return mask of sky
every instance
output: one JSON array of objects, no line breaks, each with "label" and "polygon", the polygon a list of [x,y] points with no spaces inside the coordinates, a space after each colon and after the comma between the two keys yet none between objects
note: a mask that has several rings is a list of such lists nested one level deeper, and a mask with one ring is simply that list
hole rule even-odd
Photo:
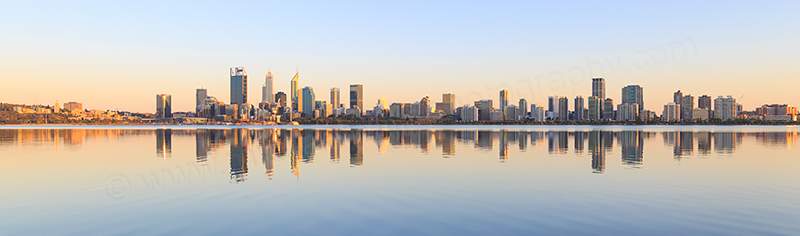
[{"label": "sky", "polygon": [[0,4],[0,102],[22,104],[49,104],[75,101],[90,109],[155,112],[155,94],[172,94],[173,111],[194,111],[196,88],[206,88],[210,94],[229,104],[229,68],[243,66],[249,76],[249,102],[258,104],[266,71],[273,71],[275,91],[289,93],[291,77],[299,70],[301,86],[312,86],[318,100],[329,100],[330,87],[342,88],[342,101],[346,101],[349,84],[364,84],[364,106],[371,109],[381,96],[392,102],[415,102],[428,95],[433,102],[441,102],[443,93],[454,93],[458,107],[482,99],[498,100],[500,90],[509,89],[512,104],[524,97],[529,103],[546,104],[548,96],[591,97],[591,77],[605,78],[608,96],[618,104],[623,86],[634,84],[644,87],[644,107],[659,113],[677,90],[697,97],[731,95],[749,111],[764,103],[785,103],[800,107],[798,67],[800,61],[799,1],[679,1],[661,2],[623,1],[419,1],[386,2],[360,1],[7,1]]}]

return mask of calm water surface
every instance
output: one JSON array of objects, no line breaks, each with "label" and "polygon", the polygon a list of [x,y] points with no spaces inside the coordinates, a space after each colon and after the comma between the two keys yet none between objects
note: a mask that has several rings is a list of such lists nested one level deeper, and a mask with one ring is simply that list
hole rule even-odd
[{"label": "calm water surface", "polygon": [[303,126],[299,127],[139,126],[63,127],[0,126],[0,235],[185,234],[441,235],[446,234],[485,235],[509,234],[610,235],[797,235],[800,230],[800,157],[797,144],[799,129],[794,127],[590,126]]}]

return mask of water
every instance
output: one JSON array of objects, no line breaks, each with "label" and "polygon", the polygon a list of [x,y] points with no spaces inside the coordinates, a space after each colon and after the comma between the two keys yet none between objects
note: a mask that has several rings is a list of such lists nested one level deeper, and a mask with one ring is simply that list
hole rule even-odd
[{"label": "water", "polygon": [[778,126],[436,126],[306,126],[296,127],[212,126],[0,126],[0,235],[168,234],[433,235],[451,234],[482,235],[548,234],[577,235],[797,235],[800,230],[800,160],[797,149],[798,128]]}]

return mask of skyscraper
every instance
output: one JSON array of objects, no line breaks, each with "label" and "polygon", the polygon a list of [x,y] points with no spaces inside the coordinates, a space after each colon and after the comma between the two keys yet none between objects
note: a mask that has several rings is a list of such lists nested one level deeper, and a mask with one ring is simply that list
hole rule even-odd
[{"label": "skyscraper", "polygon": [[330,91],[330,103],[333,107],[335,110],[335,108],[339,108],[341,103],[340,98],[340,89],[337,87],[333,87]]},{"label": "skyscraper", "polygon": [[557,110],[556,106],[557,100],[557,96],[549,96],[548,99],[548,104],[547,111],[554,112]]},{"label": "skyscraper", "polygon": [[606,98],[603,103],[603,119],[608,120],[613,120],[614,118],[614,104],[612,99],[610,98]]},{"label": "skyscraper", "polygon": [[683,97],[683,95],[681,91],[679,89],[678,91],[674,93],[673,98],[673,103],[678,104],[680,104]]},{"label": "skyscraper", "polygon": [[569,120],[568,100],[568,98],[563,96],[558,98],[558,119],[559,119],[563,121]]},{"label": "skyscraper", "polygon": [[198,110],[200,106],[204,103],[206,98],[207,98],[207,89],[205,89],[201,88],[196,90],[196,107],[195,105],[196,110]]},{"label": "skyscraper", "polygon": [[171,105],[171,95],[165,94],[157,94],[156,97],[157,102],[156,106],[157,110],[156,113],[156,117],[159,119],[163,119],[172,118]]},{"label": "skyscraper", "polygon": [[354,84],[350,85],[350,108],[358,108],[359,111],[362,115],[364,111],[363,108],[363,85],[359,84]]},{"label": "skyscraper", "polygon": [[710,96],[706,95],[704,95],[698,98],[698,108],[702,109],[706,109],[710,111],[712,108],[712,102]]},{"label": "skyscraper", "polygon": [[499,93],[499,104],[502,110],[503,109],[507,106],[510,105],[509,102],[509,91],[507,90],[501,90]]},{"label": "skyscraper", "polygon": [[279,92],[275,94],[275,102],[282,108],[288,107],[287,106],[287,95],[283,92]]},{"label": "skyscraper", "polygon": [[423,116],[427,116],[430,112],[431,108],[430,107],[431,101],[430,103],[430,98],[427,96],[426,96],[422,98],[420,102],[420,115]]},{"label": "skyscraper", "polygon": [[[600,109],[601,111],[605,111],[605,104],[601,101],[605,100],[606,96],[606,91],[605,80],[602,78],[592,78],[592,96],[599,98],[601,100]],[[611,119],[604,117],[600,117],[606,119]],[[600,115],[603,116],[603,114]]]},{"label": "skyscraper", "polygon": [[265,78],[265,83],[262,87],[262,101],[266,101],[270,104],[275,103],[273,94],[274,93],[273,88],[274,83],[273,82],[273,76],[270,70],[268,72]]},{"label": "skyscraper", "polygon": [[694,118],[692,118],[692,114],[694,107],[694,97],[690,95],[685,95],[682,99],[680,105],[680,114],[681,120],[690,120]]},{"label": "skyscraper", "polygon": [[643,110],[643,88],[638,85],[628,85],[622,89],[622,96],[620,104],[628,103],[626,104],[638,104],[638,111]]},{"label": "skyscraper", "polygon": [[588,117],[586,117],[590,120],[600,120],[602,116],[602,111],[603,113],[602,106],[603,100],[598,97],[593,96],[588,98]]},{"label": "skyscraper", "polygon": [[584,112],[584,100],[582,96],[577,96],[574,101],[574,111],[575,109],[573,120],[578,121],[580,121],[586,119]]},{"label": "skyscraper", "polygon": [[528,110],[528,103],[526,99],[523,98],[519,100],[519,107],[518,105],[520,119],[521,119],[527,116]]},{"label": "skyscraper", "polygon": [[247,103],[248,99],[247,90],[247,76],[245,71],[243,67],[235,67],[230,69],[230,88],[231,104],[242,104]]},{"label": "skyscraper", "polygon": [[453,114],[454,111],[455,113],[455,95],[450,93],[447,93],[442,95],[442,103],[448,104],[445,106],[449,106],[449,109],[447,109],[451,112],[448,114]]},{"label": "skyscraper", "polygon": [[476,108],[478,108],[479,118],[479,120],[486,121],[490,120],[491,119],[491,115],[490,115],[493,110],[493,101],[488,99],[484,99],[484,100],[477,101],[474,103]]},{"label": "skyscraper", "polygon": [[291,92],[290,90],[291,96],[292,108],[299,111],[301,108],[299,106],[300,101],[297,101],[300,99],[299,92],[300,94],[299,79],[299,71],[298,71],[291,81]]},{"label": "skyscraper", "polygon": [[727,98],[723,98],[723,96],[720,96],[714,100],[714,117],[722,119],[724,121],[728,119],[735,119],[737,115],[736,114],[736,101],[730,94]]},{"label": "skyscraper", "polygon": [[314,118],[315,104],[316,101],[314,92],[312,87],[307,86],[302,89],[301,99],[299,100],[302,101],[302,112],[304,117],[313,118]]}]

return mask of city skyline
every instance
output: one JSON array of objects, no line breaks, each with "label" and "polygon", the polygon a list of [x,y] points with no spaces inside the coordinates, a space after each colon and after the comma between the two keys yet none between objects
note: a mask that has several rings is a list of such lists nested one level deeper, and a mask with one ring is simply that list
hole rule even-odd
[{"label": "city skyline", "polygon": [[[645,109],[654,110],[667,103],[672,92],[682,89],[686,94],[731,95],[748,109],[771,103],[800,104],[800,98],[791,94],[800,84],[789,67],[800,62],[795,56],[800,47],[792,42],[799,35],[780,26],[798,20],[790,10],[800,3],[674,3],[656,7],[618,3],[600,3],[573,5],[521,2],[490,5],[468,4],[449,12],[449,4],[432,3],[362,6],[351,4],[300,6],[295,3],[245,3],[235,8],[253,16],[243,19],[226,18],[223,13],[232,7],[197,3],[193,12],[178,11],[180,4],[122,6],[118,3],[96,4],[69,4],[56,2],[42,5],[16,1],[0,12],[0,26],[9,36],[0,39],[6,47],[0,61],[7,69],[0,71],[5,84],[0,92],[0,102],[29,104],[51,104],[55,101],[77,101],[92,109],[152,112],[152,94],[172,94],[175,111],[192,111],[195,88],[207,88],[209,93],[223,100],[230,96],[225,74],[230,67],[244,66],[257,82],[248,87],[250,104],[261,95],[261,77],[271,70],[274,75],[274,91],[290,94],[288,82],[298,67],[305,73],[299,86],[347,88],[350,84],[364,84],[365,108],[382,96],[391,101],[416,101],[419,97],[450,93],[457,94],[456,106],[497,97],[497,90],[511,90],[510,102],[524,97],[531,103],[540,103],[553,94],[573,98],[578,95],[588,98],[589,90],[582,83],[585,78],[601,77],[606,79],[607,97],[620,102],[619,88],[633,83],[647,88]],[[243,40],[222,37],[232,30],[252,32]],[[425,16],[428,11],[445,13],[451,17]],[[475,19],[471,16],[497,12],[487,19]],[[145,15],[152,16],[148,24],[138,21]],[[705,9],[719,13],[709,20]],[[291,16],[298,22],[274,21]],[[258,14],[263,9],[272,9],[270,16]],[[650,16],[665,13],[682,18]],[[336,12],[365,12],[348,16]],[[270,37],[266,35],[295,35],[291,37]],[[605,17],[596,17],[596,12],[606,12]],[[243,45],[233,51],[231,45]],[[419,20],[410,15],[424,15]],[[742,20],[741,15],[753,16]]]}]

